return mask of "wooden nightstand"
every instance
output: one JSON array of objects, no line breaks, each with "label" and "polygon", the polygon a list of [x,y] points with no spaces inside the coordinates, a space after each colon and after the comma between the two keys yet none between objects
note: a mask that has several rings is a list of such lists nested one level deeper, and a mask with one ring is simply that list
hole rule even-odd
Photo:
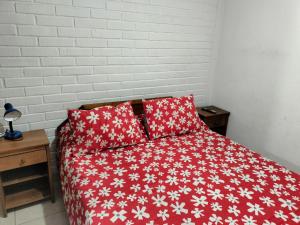
[{"label": "wooden nightstand", "polygon": [[197,107],[197,110],[201,119],[207,124],[210,129],[222,135],[226,136],[228,121],[228,117],[229,119],[230,112],[227,111],[214,106],[209,106],[204,108],[207,108],[212,109],[216,111],[216,114],[205,111],[202,110],[203,107]]},{"label": "wooden nightstand", "polygon": [[7,210],[45,199],[50,198],[54,203],[54,194],[51,167],[51,160],[48,139],[44,130],[33,130],[35,131],[23,132],[23,140],[19,141],[9,141],[2,138],[0,140],[0,214],[5,217],[7,213]]}]

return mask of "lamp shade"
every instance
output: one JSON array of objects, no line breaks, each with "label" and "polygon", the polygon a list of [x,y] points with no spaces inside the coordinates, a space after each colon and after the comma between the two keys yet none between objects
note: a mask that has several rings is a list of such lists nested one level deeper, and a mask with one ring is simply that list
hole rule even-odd
[{"label": "lamp shade", "polygon": [[22,114],[19,110],[15,109],[12,104],[8,103],[7,102],[4,106],[5,109],[4,118],[6,121],[11,122],[16,120],[20,118]]}]

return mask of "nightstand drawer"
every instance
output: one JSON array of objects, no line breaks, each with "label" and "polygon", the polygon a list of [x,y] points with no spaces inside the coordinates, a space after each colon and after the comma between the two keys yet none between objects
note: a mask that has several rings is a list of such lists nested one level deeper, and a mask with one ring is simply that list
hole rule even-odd
[{"label": "nightstand drawer", "polygon": [[44,162],[47,162],[47,158],[46,151],[44,147],[42,147],[38,150],[34,151],[16,155],[13,155],[5,157],[0,158],[0,172],[21,167],[27,166]]},{"label": "nightstand drawer", "polygon": [[213,117],[205,118],[204,120],[207,125],[211,128],[214,128],[223,126],[227,124],[227,119],[228,117],[224,115],[224,116]]}]

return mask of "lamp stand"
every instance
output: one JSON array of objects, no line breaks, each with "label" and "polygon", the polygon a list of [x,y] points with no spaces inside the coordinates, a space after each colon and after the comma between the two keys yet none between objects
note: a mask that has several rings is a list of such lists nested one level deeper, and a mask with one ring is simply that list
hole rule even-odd
[{"label": "lamp stand", "polygon": [[9,130],[6,130],[4,138],[8,140],[12,140],[16,141],[24,139],[23,138],[22,132],[18,131],[15,131],[13,130],[12,121],[9,121]]}]

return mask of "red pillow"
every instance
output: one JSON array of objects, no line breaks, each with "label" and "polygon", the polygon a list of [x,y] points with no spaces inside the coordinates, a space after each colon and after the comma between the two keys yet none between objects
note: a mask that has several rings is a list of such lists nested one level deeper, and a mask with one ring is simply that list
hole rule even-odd
[{"label": "red pillow", "polygon": [[140,128],[140,124],[135,116],[130,102],[125,102],[115,107],[111,106],[105,106],[90,110],[68,110],[68,116],[71,127],[74,131],[75,143],[76,145],[92,151],[100,151],[105,149],[119,147],[136,144],[142,142],[143,140],[142,134]]},{"label": "red pillow", "polygon": [[182,134],[190,132],[194,132],[200,130],[202,124],[197,112],[196,108],[194,104],[194,96],[183,96],[185,97],[174,98],[170,98],[147,100],[143,100],[143,104],[144,110],[146,117],[148,126],[148,130],[150,139],[155,139],[161,137]]}]

